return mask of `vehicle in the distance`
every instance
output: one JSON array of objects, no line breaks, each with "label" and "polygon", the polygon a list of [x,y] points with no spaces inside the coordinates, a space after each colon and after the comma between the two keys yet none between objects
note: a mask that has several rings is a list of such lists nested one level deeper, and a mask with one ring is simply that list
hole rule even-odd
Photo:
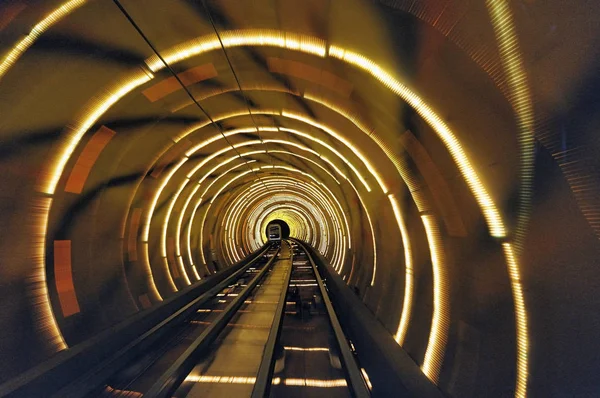
[{"label": "vehicle in the distance", "polygon": [[268,226],[267,231],[267,235],[268,241],[273,242],[280,242],[282,238],[282,230],[280,225],[276,224],[273,224]]}]

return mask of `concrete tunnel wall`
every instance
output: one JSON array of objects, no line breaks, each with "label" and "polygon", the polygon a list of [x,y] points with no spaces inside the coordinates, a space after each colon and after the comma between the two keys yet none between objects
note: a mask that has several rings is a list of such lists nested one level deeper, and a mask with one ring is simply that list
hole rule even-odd
[{"label": "concrete tunnel wall", "polygon": [[597,390],[598,273],[597,172],[597,108],[597,81],[591,72],[597,57],[598,31],[585,22],[593,12],[579,4],[562,11],[561,2],[506,4],[500,1],[431,3],[342,1],[239,4],[230,0],[208,2],[219,38],[198,2],[120,2],[150,43],[162,55],[179,79],[175,78],[113,2],[81,1],[11,2],[0,9],[0,110],[2,207],[0,341],[2,382],[148,307],[255,250],[262,242],[258,235],[270,218],[285,218],[295,236],[314,243],[431,380],[450,396],[586,396]]}]

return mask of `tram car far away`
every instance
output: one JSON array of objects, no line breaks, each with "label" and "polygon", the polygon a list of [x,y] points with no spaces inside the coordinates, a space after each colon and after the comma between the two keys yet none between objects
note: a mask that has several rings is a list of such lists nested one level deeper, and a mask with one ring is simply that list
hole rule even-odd
[{"label": "tram car far away", "polygon": [[282,237],[282,230],[280,225],[271,225],[269,226],[267,231],[268,239],[270,242],[280,242]]}]

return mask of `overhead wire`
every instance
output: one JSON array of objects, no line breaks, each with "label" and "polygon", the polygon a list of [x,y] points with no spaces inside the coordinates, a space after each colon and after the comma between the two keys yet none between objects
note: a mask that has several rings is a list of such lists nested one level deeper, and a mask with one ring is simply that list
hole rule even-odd
[{"label": "overhead wire", "polygon": [[228,54],[223,43],[221,36],[217,28],[215,23],[210,9],[206,1],[207,0],[201,0],[212,27],[215,33],[220,45],[222,51],[242,96],[249,115],[253,125],[255,127],[258,138],[264,146],[267,154],[271,161],[271,165],[274,165],[273,157],[269,155],[269,152],[266,145],[263,140],[251,109],[249,103],[246,93],[243,89],[241,85],[240,80],[235,70]]},{"label": "overhead wire", "polygon": [[[215,122],[213,118],[209,114],[200,104],[189,90],[175,71],[166,61],[159,52],[146,35],[120,2],[119,0],[112,0],[133,27],[139,34],[146,43],[165,66],[180,85],[182,88],[201,112],[207,117],[212,125],[216,127],[225,140],[233,149],[241,159],[244,159],[239,152],[228,139],[219,123]],[[244,160],[249,170],[261,181],[261,179],[248,163],[248,162]],[[221,40],[219,36],[219,41]]]}]

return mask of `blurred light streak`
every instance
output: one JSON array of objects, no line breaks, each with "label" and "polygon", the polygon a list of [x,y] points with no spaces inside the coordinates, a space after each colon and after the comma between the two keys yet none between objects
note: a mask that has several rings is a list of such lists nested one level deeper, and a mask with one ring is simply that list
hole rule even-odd
[{"label": "blurred light streak", "polygon": [[277,384],[281,383],[288,386],[299,386],[312,387],[327,388],[342,387],[346,387],[347,385],[346,379],[333,379],[329,380],[317,379],[287,378],[281,379],[277,377],[273,379],[273,384]]},{"label": "blurred light streak", "polygon": [[[279,376],[272,379],[272,385],[277,385],[281,384],[291,386],[298,386],[323,388],[344,387],[348,385],[345,379],[333,379],[329,380],[325,379],[280,378]],[[231,384],[247,384],[252,385],[256,383],[256,377],[236,376],[219,376],[197,375],[190,375],[186,377],[185,382],[206,383]]]},{"label": "blurred light streak", "polygon": [[432,324],[425,356],[421,368],[423,372],[433,383],[437,384],[442,364],[446,346],[450,312],[449,297],[446,274],[443,262],[443,246],[436,221],[433,216],[429,215],[421,215],[428,240],[433,272],[433,290],[434,300]]},{"label": "blurred light streak", "polygon": [[35,42],[38,38],[50,28],[62,19],[77,9],[85,4],[87,0],[72,0],[62,4],[62,5],[55,9],[34,26],[29,33],[13,46],[9,52],[4,57],[0,63],[0,81],[8,71],[19,59]]},{"label": "blurred light streak", "polygon": [[[156,285],[154,279],[149,258],[148,242],[142,242],[142,265],[146,269],[146,273],[148,277],[148,283],[151,291],[155,296],[157,300],[162,301],[163,299],[162,295],[160,294]],[[166,270],[169,277],[167,281],[174,291],[177,291],[172,279],[168,270]]]},{"label": "blurred light streak", "polygon": [[288,117],[294,119],[301,121],[319,129],[341,142],[355,154],[362,162],[371,174],[375,178],[383,192],[387,195],[388,189],[382,178],[377,171],[374,166],[372,166],[367,157],[355,146],[350,142],[341,134],[327,126],[312,119],[296,113],[282,110],[282,116]]},{"label": "blurred light streak", "polygon": [[290,351],[314,352],[329,352],[329,348],[325,347],[308,347],[308,348],[289,346],[285,346],[284,349]]},{"label": "blurred light streak", "polygon": [[517,333],[517,377],[515,397],[526,397],[527,393],[528,369],[529,344],[528,331],[528,318],[523,293],[523,288],[520,275],[518,260],[511,243],[503,243],[504,254],[507,260],[509,275],[511,282],[515,309]]},{"label": "blurred light streak", "polygon": [[68,348],[56,320],[49,297],[46,270],[46,239],[48,228],[48,215],[52,202],[52,198],[45,197],[34,199],[32,205],[33,210],[31,224],[32,255],[33,271],[28,280],[29,293],[37,322],[36,325],[40,332],[47,340],[56,353],[57,352]]},{"label": "blurred light streak", "polygon": [[508,96],[515,113],[519,130],[518,136],[520,148],[520,174],[519,206],[516,225],[512,244],[508,243],[503,244],[509,270],[514,300],[517,334],[517,370],[515,396],[519,398],[527,397],[528,369],[528,326],[527,313],[523,295],[517,256],[522,251],[527,230],[527,226],[530,215],[534,173],[535,135],[534,123],[535,119],[533,104],[531,98],[531,92],[523,62],[516,30],[509,4],[507,0],[486,0],[486,4],[495,33],[506,80],[509,90]]},{"label": "blurred light streak", "polygon": [[534,113],[530,90],[522,58],[517,35],[509,4],[507,0],[485,0],[490,16],[491,22],[495,32],[505,76],[509,90],[508,96],[515,113],[519,130],[518,136],[520,148],[520,178],[521,182],[518,221],[515,231],[514,245],[518,252],[521,245],[521,241],[525,238],[527,223],[531,209],[531,201],[534,170]]},{"label": "blurred light streak", "polygon": [[369,377],[365,369],[363,368],[361,368],[361,372],[363,376],[369,390],[371,391],[372,389],[372,385]]},{"label": "blurred light streak", "polygon": [[406,337],[411,316],[413,296],[414,272],[412,262],[412,252],[407,230],[398,201],[394,195],[390,194],[388,197],[393,209],[397,224],[400,231],[404,249],[405,269],[405,287],[403,305],[400,322],[396,333],[394,337],[398,344],[403,345]]},{"label": "blurred light streak", "polygon": [[[298,189],[302,186],[296,185],[300,182],[307,184],[290,176],[288,177],[267,177],[263,178],[265,184],[276,189],[280,187],[285,187],[292,192],[297,189]],[[335,221],[338,217],[331,207],[331,204],[326,204],[330,201],[324,195],[316,190],[316,188],[306,184],[302,190],[309,189],[309,193],[319,200],[325,207],[326,211],[330,213],[330,218]],[[248,193],[244,190],[244,194],[249,195],[254,195],[258,192],[259,196],[265,188],[261,186],[256,186],[260,183],[255,183],[254,186],[260,191],[252,190]],[[327,219],[322,219],[325,221],[320,223],[322,229],[323,225],[327,225]],[[255,216],[246,216],[243,218],[248,219]],[[324,248],[322,247],[317,248],[323,252]],[[327,244],[327,242],[323,240],[322,244]],[[325,239],[327,240],[327,235],[324,234]],[[250,201],[255,200],[249,198]],[[306,196],[307,200],[310,197]],[[235,218],[241,218],[239,216]],[[248,199],[246,199],[247,204]]]},{"label": "blurred light streak", "polygon": [[[276,30],[258,29],[251,30],[234,30],[221,32],[221,40],[225,48],[244,46],[266,46],[283,48],[315,55],[325,58],[327,52],[325,41],[314,37]],[[203,36],[178,45],[171,49],[162,52],[162,57],[167,64],[175,63],[191,57],[196,56],[214,50],[221,49],[221,44],[218,38],[214,33],[210,35]],[[154,55],[146,60],[146,63],[153,73],[166,67],[158,56]]]},{"label": "blurred light streak", "polygon": [[478,175],[472,166],[460,143],[448,126],[422,99],[394,78],[371,60],[357,53],[332,45],[329,49],[330,56],[347,62],[367,72],[407,102],[436,132],[453,158],[483,212],[492,236],[501,238],[507,236],[504,224],[498,211],[486,188],[481,182]]}]

